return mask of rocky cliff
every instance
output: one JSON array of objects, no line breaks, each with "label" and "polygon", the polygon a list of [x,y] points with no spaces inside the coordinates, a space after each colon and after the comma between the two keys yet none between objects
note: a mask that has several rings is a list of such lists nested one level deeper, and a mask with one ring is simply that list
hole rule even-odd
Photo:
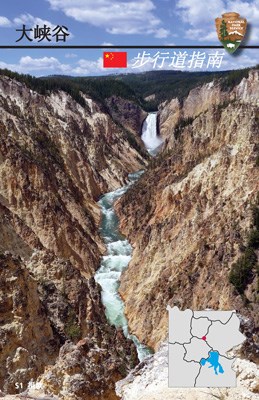
[{"label": "rocky cliff", "polygon": [[[258,128],[258,92],[259,88],[258,71],[253,70],[247,79],[243,79],[239,85],[230,90],[221,87],[219,83],[213,82],[192,90],[183,102],[174,99],[170,102],[162,104],[159,112],[160,132],[166,140],[163,150],[158,157],[151,162],[146,172],[140,179],[119,201],[116,208],[120,218],[122,231],[129,239],[134,248],[133,257],[128,268],[122,275],[120,291],[126,305],[126,313],[131,331],[143,342],[156,349],[167,336],[167,304],[176,305],[183,309],[188,307],[196,310],[208,308],[215,309],[237,309],[239,313],[247,318],[246,332],[249,338],[247,346],[247,356],[258,359],[256,348],[258,344],[258,276],[254,260],[258,255],[256,250],[247,250],[248,235],[253,227],[253,211],[256,207],[259,185],[258,152],[259,145]],[[244,266],[252,251],[253,265],[247,273],[242,293],[232,283],[229,275],[235,261],[244,270]]]},{"label": "rocky cliff", "polygon": [[[143,111],[140,106],[132,101],[127,100],[120,98],[117,96],[112,96],[106,100],[107,106],[114,120],[117,121],[121,124],[132,133],[138,132],[140,138],[141,134],[142,126],[143,122],[147,116],[147,112]],[[138,140],[138,143],[141,144],[141,140]]]},{"label": "rocky cliff", "polygon": [[0,82],[1,131],[0,154],[0,185],[1,204],[14,214],[32,232],[24,237],[26,243],[33,241],[33,233],[35,233],[41,245],[54,252],[57,256],[68,259],[87,276],[91,276],[98,265],[98,256],[103,250],[96,228],[99,222],[100,211],[95,202],[102,193],[113,190],[124,183],[128,173],[145,165],[145,151],[142,147],[142,156],[132,145],[129,140],[138,136],[138,131],[130,134],[116,124],[110,116],[102,111],[101,107],[91,99],[84,97],[88,107],[83,107],[77,103],[67,94],[63,92],[52,93],[46,97],[32,91],[22,84],[6,77],[1,77]]},{"label": "rocky cliff", "polygon": [[20,259],[13,257],[11,254],[1,255],[0,262],[1,269],[0,282],[1,304],[1,318],[0,341],[1,350],[0,355],[0,385],[2,390],[11,393],[16,393],[15,383],[21,384],[25,383],[25,378],[28,380],[33,379],[35,380],[48,362],[53,362],[57,354],[57,341],[54,337],[50,322],[47,318],[37,292],[37,283],[31,276]]},{"label": "rocky cliff", "polygon": [[132,126],[130,132],[124,121],[114,120],[107,108],[83,94],[85,106],[80,105],[67,92],[57,91],[42,95],[28,88],[25,84],[1,75],[0,80],[0,107],[1,113],[0,136],[0,224],[1,312],[0,343],[1,347],[0,390],[9,393],[16,393],[25,389],[30,379],[35,381],[48,365],[48,370],[42,379],[45,389],[51,393],[58,393],[62,399],[115,399],[114,382],[123,377],[137,361],[135,348],[124,337],[107,323],[100,297],[100,289],[92,277],[99,265],[99,260],[105,249],[99,234],[100,210],[96,202],[101,194],[123,185],[128,173],[144,167],[149,157],[139,139],[138,127],[140,115],[137,107],[135,115],[131,114]]}]

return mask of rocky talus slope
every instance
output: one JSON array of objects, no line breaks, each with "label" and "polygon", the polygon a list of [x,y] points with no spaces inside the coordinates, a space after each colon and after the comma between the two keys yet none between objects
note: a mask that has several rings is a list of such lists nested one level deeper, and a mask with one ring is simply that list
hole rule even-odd
[{"label": "rocky talus slope", "polygon": [[65,92],[59,91],[41,95],[29,89],[25,84],[1,75],[0,80],[0,250],[0,296],[1,300],[0,327],[0,391],[11,394],[17,393],[16,383],[25,390],[30,379],[34,380],[47,369],[42,381],[47,392],[59,394],[61,399],[115,399],[114,382],[126,375],[127,371],[136,364],[136,351],[130,342],[119,332],[109,326],[106,320],[100,297],[100,288],[95,283],[93,277],[105,248],[99,235],[100,210],[95,202],[101,194],[115,189],[124,184],[128,173],[144,167],[148,156],[138,137],[141,111],[128,101],[127,107],[137,112],[131,112],[132,127],[124,126],[122,121],[115,122],[106,108],[84,95],[86,106],[80,105]]},{"label": "rocky talus slope", "polygon": [[133,247],[133,258],[121,278],[120,292],[126,304],[126,313],[131,331],[142,341],[157,350],[160,344],[168,336],[166,304],[176,305],[182,309],[189,308],[197,310],[206,308],[227,310],[236,309],[244,318],[243,330],[248,337],[244,354],[252,360],[258,361],[258,330],[259,320],[258,285],[258,272],[255,267],[251,272],[243,293],[238,292],[230,281],[229,274],[233,264],[242,255],[247,244],[247,237],[253,226],[252,206],[258,203],[259,181],[258,155],[259,147],[258,129],[259,125],[258,94],[259,90],[258,70],[251,70],[248,79],[244,78],[239,85],[230,90],[223,90],[218,83],[210,83],[191,91],[186,99],[181,103],[176,99],[161,105],[159,114],[160,132],[166,140],[163,151],[150,165],[147,171],[140,179],[118,202],[116,208],[120,218],[122,231],[130,241]]}]

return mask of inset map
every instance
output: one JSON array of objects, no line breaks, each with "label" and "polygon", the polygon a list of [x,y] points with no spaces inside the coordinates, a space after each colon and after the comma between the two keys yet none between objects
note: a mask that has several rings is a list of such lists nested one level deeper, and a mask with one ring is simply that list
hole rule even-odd
[{"label": "inset map", "polygon": [[232,368],[235,358],[230,358],[225,353],[246,340],[245,336],[239,331],[240,321],[235,311],[193,311],[189,309],[181,312],[178,307],[172,307],[168,306],[169,316],[169,387],[231,387],[236,387],[236,373]]}]

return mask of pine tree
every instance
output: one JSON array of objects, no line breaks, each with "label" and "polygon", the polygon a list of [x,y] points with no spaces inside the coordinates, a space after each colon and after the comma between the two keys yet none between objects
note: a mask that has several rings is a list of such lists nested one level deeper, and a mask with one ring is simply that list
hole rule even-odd
[{"label": "pine tree", "polygon": [[227,35],[228,37],[227,26],[226,28],[226,23],[223,19],[220,27],[221,40],[224,40]]}]

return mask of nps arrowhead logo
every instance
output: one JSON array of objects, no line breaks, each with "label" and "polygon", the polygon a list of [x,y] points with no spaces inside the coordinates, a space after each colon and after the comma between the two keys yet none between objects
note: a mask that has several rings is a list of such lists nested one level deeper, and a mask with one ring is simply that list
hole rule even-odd
[{"label": "nps arrowhead logo", "polygon": [[226,50],[231,54],[235,52],[239,46],[243,39],[245,35],[247,26],[247,19],[241,18],[239,14],[234,12],[230,12],[222,14],[222,18],[216,18],[215,20],[218,37],[221,42]]}]

